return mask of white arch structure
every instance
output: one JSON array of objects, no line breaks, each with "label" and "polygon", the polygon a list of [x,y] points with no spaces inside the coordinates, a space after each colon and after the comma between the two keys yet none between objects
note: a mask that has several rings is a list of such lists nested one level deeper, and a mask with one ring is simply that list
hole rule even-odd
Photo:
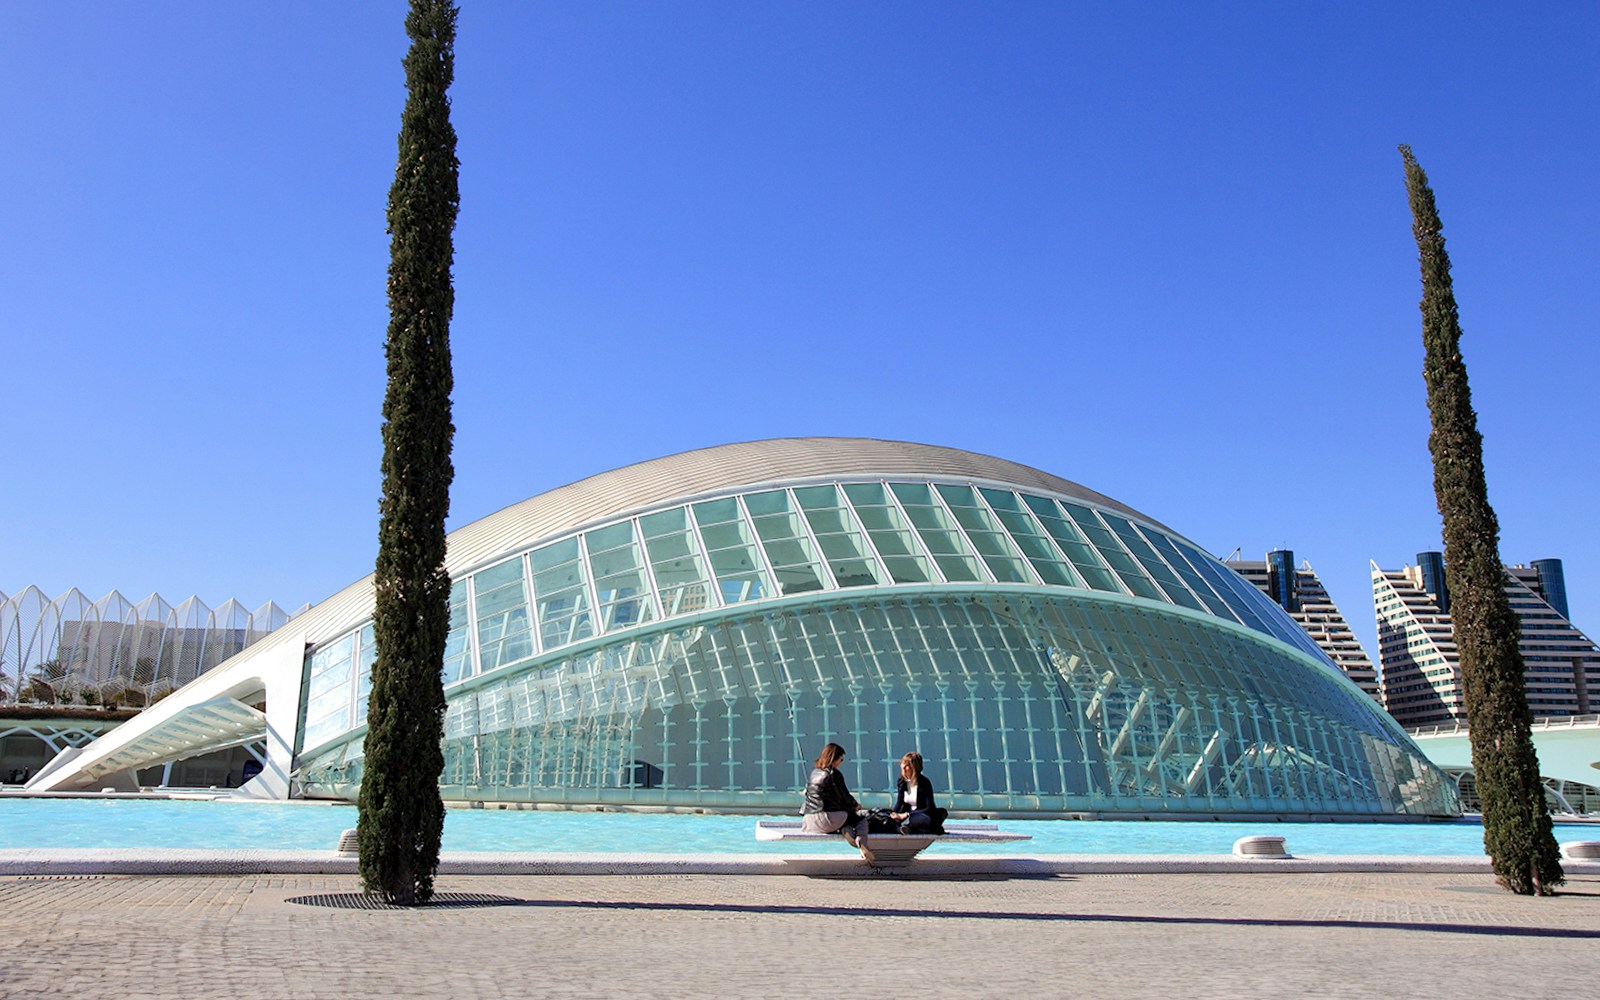
[{"label": "white arch structure", "polygon": [[[1600,715],[1591,714],[1582,716],[1554,717],[1535,720],[1532,733],[1542,777],[1548,780],[1600,787]],[[1453,773],[1472,770],[1472,766],[1468,727],[1464,722],[1455,725],[1425,727],[1410,731],[1414,740],[1435,764]]]}]

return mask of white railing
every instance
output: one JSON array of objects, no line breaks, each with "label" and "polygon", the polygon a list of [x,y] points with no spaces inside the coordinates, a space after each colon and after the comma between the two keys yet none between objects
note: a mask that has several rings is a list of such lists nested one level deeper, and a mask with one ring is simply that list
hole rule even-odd
[{"label": "white railing", "polygon": [[[1532,729],[1539,731],[1558,729],[1581,728],[1600,726],[1600,714],[1588,714],[1584,715],[1558,716],[1540,718],[1533,720]],[[1464,734],[1468,732],[1468,725],[1464,720],[1451,723],[1409,728],[1406,730],[1412,737],[1427,736],[1443,736]]]}]

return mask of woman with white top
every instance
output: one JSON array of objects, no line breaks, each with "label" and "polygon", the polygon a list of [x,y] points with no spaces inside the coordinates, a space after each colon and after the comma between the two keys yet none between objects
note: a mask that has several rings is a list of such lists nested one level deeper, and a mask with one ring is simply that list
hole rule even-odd
[{"label": "woman with white top", "polygon": [[914,751],[904,754],[900,763],[901,776],[897,783],[895,803],[889,817],[899,824],[898,831],[903,834],[939,834],[943,832],[942,823],[949,813],[935,804],[932,782],[923,774],[923,759],[921,754]]}]

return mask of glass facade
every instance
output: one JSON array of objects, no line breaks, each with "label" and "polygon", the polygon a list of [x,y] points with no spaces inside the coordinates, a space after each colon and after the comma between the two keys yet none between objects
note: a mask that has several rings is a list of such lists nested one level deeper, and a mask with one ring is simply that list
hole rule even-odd
[{"label": "glass facade", "polygon": [[[972,481],[906,478],[800,482],[669,503],[543,543],[457,576],[446,664],[446,798],[792,811],[814,755],[830,739],[847,746],[847,779],[861,793],[889,787],[900,754],[920,749],[950,807],[999,813],[1121,812],[1444,815],[1458,812],[1452,786],[1268,597],[1183,539],[1132,516],[1075,498]],[[362,721],[371,666],[370,623],[309,651],[296,778],[305,794],[352,797],[360,780]]]}]

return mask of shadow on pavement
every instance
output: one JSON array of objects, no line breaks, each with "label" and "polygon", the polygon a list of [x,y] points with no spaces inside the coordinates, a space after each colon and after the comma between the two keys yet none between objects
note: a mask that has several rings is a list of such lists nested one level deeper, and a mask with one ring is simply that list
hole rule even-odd
[{"label": "shadow on pavement", "polygon": [[291,897],[287,903],[345,909],[422,911],[427,910],[502,907],[586,910],[649,911],[681,913],[887,917],[915,919],[1048,922],[1280,928],[1366,929],[1489,936],[1600,940],[1600,930],[1495,924],[1362,920],[1223,917],[1167,915],[928,909],[811,905],[528,899],[497,895],[441,892],[427,906],[412,908],[393,906],[361,893],[337,893]]}]

